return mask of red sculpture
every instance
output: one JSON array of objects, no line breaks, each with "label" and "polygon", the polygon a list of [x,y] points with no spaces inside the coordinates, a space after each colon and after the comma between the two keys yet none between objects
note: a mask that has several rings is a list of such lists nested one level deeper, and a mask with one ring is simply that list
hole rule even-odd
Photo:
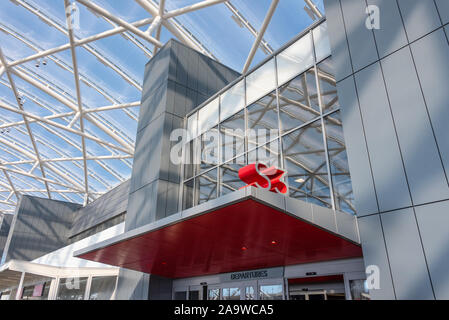
[{"label": "red sculpture", "polygon": [[240,179],[247,184],[244,188],[249,186],[253,186],[266,189],[270,191],[284,194],[287,192],[287,188],[285,184],[280,180],[285,172],[273,166],[268,168],[267,166],[261,163],[255,163],[246,166],[240,169],[238,173]]}]

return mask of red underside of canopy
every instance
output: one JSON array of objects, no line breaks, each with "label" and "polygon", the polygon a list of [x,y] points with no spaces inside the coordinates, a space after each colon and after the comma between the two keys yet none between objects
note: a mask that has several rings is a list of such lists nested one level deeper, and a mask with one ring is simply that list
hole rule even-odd
[{"label": "red underside of canopy", "polygon": [[252,199],[248,199],[187,220],[182,221],[120,242],[109,246],[86,253],[77,257],[107,264],[172,278],[178,278],[254,269],[297,264],[357,257],[362,257],[362,251],[360,246],[338,236]]}]

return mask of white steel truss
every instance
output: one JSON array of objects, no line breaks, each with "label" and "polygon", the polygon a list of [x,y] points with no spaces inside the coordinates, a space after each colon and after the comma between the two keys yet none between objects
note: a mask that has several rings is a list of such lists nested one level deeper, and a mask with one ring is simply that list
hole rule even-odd
[{"label": "white steel truss", "polygon": [[[65,10],[65,21],[60,21],[31,0],[10,0],[16,5],[34,15],[51,28],[68,38],[66,43],[52,48],[46,49],[12,26],[0,23],[0,30],[14,38],[34,52],[28,56],[12,59],[4,54],[0,45],[0,85],[10,89],[14,100],[0,96],[0,132],[0,183],[0,212],[12,213],[21,194],[37,194],[51,199],[56,195],[68,201],[88,203],[113,187],[116,183],[125,181],[129,176],[111,166],[109,161],[117,161],[130,170],[132,163],[135,139],[121,129],[118,120],[106,113],[113,110],[122,112],[135,123],[138,117],[134,109],[140,106],[140,101],[126,102],[119,98],[101,83],[89,78],[78,66],[77,48],[82,48],[132,87],[141,92],[142,86],[132,73],[97,47],[94,42],[117,35],[121,35],[150,59],[164,44],[161,40],[162,27],[183,43],[215,59],[213,52],[198,40],[177,18],[183,15],[215,5],[222,5],[231,13],[234,20],[255,38],[243,68],[243,74],[248,70],[258,49],[270,55],[274,50],[263,37],[280,0],[272,0],[260,29],[256,30],[250,22],[229,0],[200,0],[196,3],[172,10],[166,10],[168,0],[133,0],[148,13],[149,17],[133,22],[127,22],[92,0],[62,0]],[[74,31],[71,20],[69,7],[75,1],[111,25],[111,29],[81,38]],[[38,63],[48,60],[73,75],[71,88],[67,88],[49,75],[44,77],[29,67],[29,63]],[[111,105],[89,106],[83,98],[82,85],[93,89],[108,101]],[[80,155],[76,156],[47,140],[46,133],[50,134],[64,142]],[[322,14],[312,0],[304,0],[307,10],[320,19]],[[24,108],[26,100],[31,101],[47,113],[42,115]],[[110,154],[97,154],[87,147],[87,142],[95,142]],[[33,94],[29,86],[58,102],[59,106]],[[71,61],[67,62],[56,55],[64,51],[70,51]],[[91,163],[108,173],[114,182],[98,173]],[[68,169],[64,164],[71,164],[77,171]],[[16,117],[13,121],[5,112]],[[36,126],[44,131],[35,132]],[[105,187],[98,191],[98,186]]]}]

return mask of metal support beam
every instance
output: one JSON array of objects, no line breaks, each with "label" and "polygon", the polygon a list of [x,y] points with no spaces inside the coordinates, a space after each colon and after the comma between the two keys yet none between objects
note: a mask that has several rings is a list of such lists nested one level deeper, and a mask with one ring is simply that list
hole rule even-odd
[{"label": "metal support beam", "polygon": [[318,18],[319,19],[320,19],[324,16],[323,15],[319,10],[318,7],[314,4],[312,0],[304,0],[306,4]]},{"label": "metal support beam", "polygon": [[[74,39],[72,21],[69,8],[70,4],[68,0],[64,0],[65,11],[66,13],[66,18],[68,29],[70,47],[74,74],[78,108],[80,131],[84,134],[84,129],[83,108],[81,92],[80,85],[80,81],[77,61],[76,50],[74,43]],[[81,136],[82,151],[83,159],[84,184],[85,194],[86,195],[84,204],[85,206],[88,202],[89,187],[88,182],[88,172],[86,156],[86,148],[85,137]]]},{"label": "metal support beam", "polygon": [[[177,38],[185,44],[199,51],[204,53],[206,51],[202,48],[191,39],[185,35],[181,28],[172,22],[167,20],[162,20],[162,24]],[[159,16],[159,8],[152,3],[146,0],[134,0],[154,17]]]},{"label": "metal support beam", "polygon": [[[13,73],[27,82],[46,93],[60,102],[67,106],[74,111],[78,112],[78,106],[66,98],[64,97],[30,77],[23,72],[17,69],[11,69],[12,73]],[[86,114],[86,119],[91,122],[98,127],[124,147],[127,149],[126,153],[133,153],[134,147],[120,138],[110,130],[103,124],[100,123],[95,119]],[[63,126],[63,130],[71,129]],[[108,144],[114,146],[113,149],[118,147],[110,144]],[[1,108],[5,105],[0,104]],[[42,121],[42,118],[39,117],[39,120]],[[55,123],[52,122],[48,124]]]},{"label": "metal support beam", "polygon": [[271,4],[263,22],[263,23],[256,39],[251,49],[244,66],[241,74],[245,74],[248,70],[251,64],[257,50],[262,40],[266,30],[269,24],[277,6],[279,2],[279,0],[272,0]]},{"label": "metal support beam", "polygon": [[194,11],[224,2],[229,0],[207,0],[188,6],[171,11],[168,12],[162,15],[163,19],[167,19],[184,14],[190,12]]},{"label": "metal support beam", "polygon": [[[8,79],[19,109],[22,111],[24,110],[22,105],[21,98],[19,94],[14,81],[12,77],[6,60],[3,54],[1,47],[0,48],[0,60],[5,68]],[[40,154],[32,131],[31,130],[27,117],[22,113],[22,117],[26,127],[27,133],[29,137],[31,143],[43,178],[47,177],[46,176],[45,172],[40,159]],[[45,185],[49,199],[51,199],[51,194],[48,185],[45,181]]]},{"label": "metal support beam", "polygon": [[133,150],[126,149],[102,140],[96,137],[86,133],[81,132],[75,129],[70,128],[61,124],[57,122],[52,121],[36,115],[10,107],[4,103],[0,102],[0,108],[23,115],[27,117],[32,118],[36,120],[53,126],[58,128],[69,132],[86,138],[96,142],[103,145],[109,146],[109,147],[126,153],[133,154]]},{"label": "metal support beam", "polygon": [[88,0],[75,0],[93,11],[105,17],[140,37],[158,47],[162,47],[163,45],[161,42],[142,31],[131,24],[116,16],[115,16],[103,8],[99,6]]},{"label": "metal support beam", "polygon": [[23,287],[25,276],[25,272],[22,272],[20,280],[16,293],[15,300],[20,300],[22,295]]}]

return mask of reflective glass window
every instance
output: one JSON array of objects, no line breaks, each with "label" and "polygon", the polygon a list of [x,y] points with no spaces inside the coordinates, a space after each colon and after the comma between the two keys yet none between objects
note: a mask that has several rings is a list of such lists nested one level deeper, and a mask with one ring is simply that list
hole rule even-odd
[{"label": "reflective glass window", "polygon": [[278,79],[279,86],[285,83],[297,75],[303,72],[312,66],[314,62],[313,59],[313,53],[312,40],[310,34],[308,33],[283,51],[276,57],[277,61]]},{"label": "reflective glass window", "polygon": [[344,140],[342,124],[340,116],[340,110],[324,118],[325,124],[328,150],[330,167],[331,172],[334,196],[336,209],[350,213],[355,215],[354,198],[350,174],[345,144]]},{"label": "reflective glass window", "polygon": [[313,29],[313,35],[315,47],[316,61],[320,61],[325,58],[331,54],[331,50],[329,38],[328,39],[327,23],[325,22],[320,24],[320,25]]},{"label": "reflective glass window", "polygon": [[275,64],[274,59],[271,59],[246,77],[247,103],[250,104],[275,89],[276,85],[275,68]]},{"label": "reflective glass window", "polygon": [[332,110],[334,110],[340,107],[337,92],[336,81],[334,75],[333,65],[331,56],[319,64],[318,64],[317,68],[318,72],[318,76],[320,87],[320,92],[323,109],[323,113],[326,113]]},{"label": "reflective glass window", "polygon": [[218,124],[219,118],[219,100],[220,99],[216,98],[201,108],[198,112],[198,130],[199,130],[198,134],[201,134]]},{"label": "reflective glass window", "polygon": [[192,177],[196,174],[196,169],[201,162],[200,156],[202,144],[201,137],[198,137],[192,140],[185,144],[184,149],[184,179],[188,179]]},{"label": "reflective glass window", "polygon": [[367,281],[364,279],[360,279],[358,280],[350,280],[349,283],[351,294],[352,300],[371,300],[368,288]]},{"label": "reflective glass window", "polygon": [[243,109],[245,105],[245,93],[244,80],[241,80],[222,94],[220,98],[221,108],[221,113],[220,117],[221,121],[225,120],[227,118]]},{"label": "reflective glass window", "polygon": [[193,199],[194,193],[194,179],[189,179],[191,180],[186,181],[183,186],[183,196],[182,200],[183,204],[183,210],[190,208],[193,206],[193,202],[194,198]]},{"label": "reflective glass window", "polygon": [[273,92],[250,105],[247,110],[248,116],[248,129],[247,133],[248,137],[248,150],[264,144],[279,136],[279,122],[278,118],[276,94],[274,90]]},{"label": "reflective glass window", "polygon": [[223,288],[222,291],[222,296],[223,300],[240,300],[240,288]]},{"label": "reflective glass window", "polygon": [[245,287],[245,299],[248,300],[254,300],[255,298],[255,291],[253,286],[247,286],[249,287]]},{"label": "reflective glass window", "polygon": [[187,300],[187,291],[176,291],[174,295],[174,300]]},{"label": "reflective glass window", "polygon": [[199,300],[200,292],[197,290],[189,290],[189,299],[187,300]]},{"label": "reflective glass window", "polygon": [[327,207],[331,207],[331,201],[326,158],[322,131],[321,120],[318,120],[287,135],[282,138],[282,144],[284,161],[284,165],[287,172],[289,191],[289,196],[295,198]]},{"label": "reflective glass window", "polygon": [[223,163],[241,154],[245,151],[245,114],[244,109],[231,117],[227,119],[220,124],[221,142],[221,157]]},{"label": "reflective glass window", "polygon": [[283,294],[282,285],[261,285],[260,288],[259,292],[259,296],[260,300],[282,300],[283,298]]},{"label": "reflective glass window", "polygon": [[219,300],[220,298],[220,289],[218,288],[214,289],[209,289],[208,292],[208,300]]},{"label": "reflective glass window", "polygon": [[57,296],[56,300],[84,300],[85,293],[87,281],[87,277],[83,278],[72,278],[60,279],[58,287]]},{"label": "reflective glass window", "polygon": [[114,291],[117,279],[117,276],[109,276],[105,277],[93,277],[92,279],[90,292],[89,296],[89,300],[110,300]]},{"label": "reflective glass window", "polygon": [[319,102],[317,96],[317,89],[314,69],[311,69],[306,72],[298,76],[279,89],[279,103],[281,126],[283,133],[300,126],[300,125],[320,116],[320,111]]},{"label": "reflective glass window", "polygon": [[238,170],[246,165],[245,157],[242,156],[228,162],[220,166],[220,196],[222,196],[237,190],[246,185],[243,181],[241,181],[238,175]]},{"label": "reflective glass window", "polygon": [[280,161],[279,140],[277,139],[265,145],[253,150],[248,153],[248,163],[251,164],[257,162],[262,163],[269,167],[274,166],[280,168]]},{"label": "reflective glass window", "polygon": [[195,113],[188,117],[187,122],[187,130],[189,134],[188,139],[190,140],[196,137],[197,137],[198,133],[198,127],[197,129],[198,123],[197,119],[198,115],[199,114]]},{"label": "reflective glass window", "polygon": [[217,169],[215,168],[195,178],[195,197],[196,199],[195,204],[201,204],[208,201],[217,198]]},{"label": "reflective glass window", "polygon": [[209,130],[202,135],[200,143],[201,145],[199,159],[200,160],[198,173],[200,173],[218,164],[218,157],[219,137],[218,126]]}]

